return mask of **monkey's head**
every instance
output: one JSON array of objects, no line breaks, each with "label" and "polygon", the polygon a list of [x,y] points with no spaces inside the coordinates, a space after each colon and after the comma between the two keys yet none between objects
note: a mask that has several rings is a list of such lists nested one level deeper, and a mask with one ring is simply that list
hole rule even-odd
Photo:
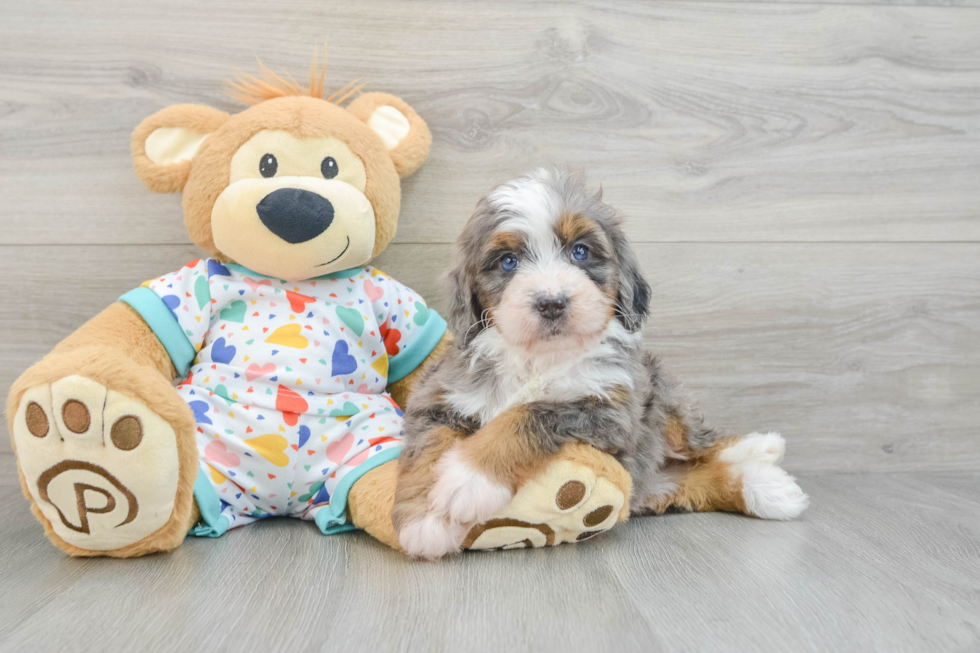
[{"label": "monkey's head", "polygon": [[237,263],[264,275],[294,282],[365,264],[385,248],[395,235],[400,206],[400,178],[415,172],[428,155],[432,137],[425,123],[406,102],[385,93],[366,93],[341,108],[340,103],[355,90],[349,86],[329,98],[322,98],[322,79],[312,75],[309,89],[276,77],[274,83],[248,78],[238,84],[240,96],[255,105],[233,116],[207,106],[185,104],[168,107],[144,120],[133,132],[132,149],[136,173],[149,189],[158,192],[183,192],[184,221],[192,240],[220,260]]}]

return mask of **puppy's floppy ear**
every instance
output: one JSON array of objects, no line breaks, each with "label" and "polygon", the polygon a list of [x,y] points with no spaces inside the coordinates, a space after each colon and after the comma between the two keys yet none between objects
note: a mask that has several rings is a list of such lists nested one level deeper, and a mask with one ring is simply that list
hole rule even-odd
[{"label": "puppy's floppy ear", "polygon": [[461,250],[457,256],[457,262],[453,269],[449,271],[446,277],[446,281],[448,288],[448,312],[447,321],[454,338],[463,348],[486,327],[485,323],[480,326],[475,326],[483,321],[483,308],[477,295],[471,270],[468,265],[464,254]]},{"label": "puppy's floppy ear", "polygon": [[483,239],[482,235],[491,209],[488,200],[484,197],[478,203],[473,215],[465,226],[457,242],[455,250],[455,265],[446,276],[448,288],[448,323],[455,339],[463,348],[488,326],[483,316],[484,308],[478,296],[477,276]]},{"label": "puppy's floppy ear", "polygon": [[616,304],[616,316],[631,333],[641,330],[649,314],[650,287],[642,275],[636,256],[625,235],[616,227],[612,240],[619,265],[618,289]]},{"label": "puppy's floppy ear", "polygon": [[210,107],[200,105],[182,104],[168,107],[143,120],[133,133],[131,145],[134,167],[139,178],[152,191],[164,193],[181,192],[191,171],[191,161],[205,139],[229,119],[229,114]]},{"label": "puppy's floppy ear", "polygon": [[358,97],[347,106],[348,110],[365,123],[378,135],[389,154],[400,177],[406,177],[419,168],[429,155],[432,137],[427,125],[411,106],[399,98],[386,93],[367,93]]}]

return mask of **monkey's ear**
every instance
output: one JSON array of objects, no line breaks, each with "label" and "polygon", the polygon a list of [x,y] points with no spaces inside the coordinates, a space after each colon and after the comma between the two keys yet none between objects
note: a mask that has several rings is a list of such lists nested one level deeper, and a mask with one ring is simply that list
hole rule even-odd
[{"label": "monkey's ear", "polygon": [[202,105],[182,104],[165,108],[142,121],[133,132],[131,145],[134,167],[139,178],[151,191],[166,193],[181,192],[191,171],[191,161],[206,138],[227,121],[230,117],[227,113]]},{"label": "monkey's ear", "polygon": [[400,177],[406,177],[419,168],[429,155],[432,137],[426,124],[410,105],[399,98],[385,93],[367,93],[358,97],[348,105],[347,109],[366,124],[378,135],[388,152]]}]

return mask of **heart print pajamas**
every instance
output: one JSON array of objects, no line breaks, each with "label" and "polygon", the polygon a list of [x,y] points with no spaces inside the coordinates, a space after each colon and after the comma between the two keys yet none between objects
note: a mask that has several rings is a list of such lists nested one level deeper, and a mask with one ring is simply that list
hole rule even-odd
[{"label": "heart print pajamas", "polygon": [[270,278],[236,265],[203,259],[146,283],[120,298],[138,311],[166,348],[181,377],[176,390],[195,413],[200,470],[194,492],[203,519],[191,534],[217,537],[228,529],[277,514],[313,520],[324,534],[350,530],[345,513],[347,494],[354,481],[370,469],[399,456],[402,412],[385,390],[386,385],[405,376],[421,364],[443,336],[447,323],[419,295],[369,265],[294,283]]}]

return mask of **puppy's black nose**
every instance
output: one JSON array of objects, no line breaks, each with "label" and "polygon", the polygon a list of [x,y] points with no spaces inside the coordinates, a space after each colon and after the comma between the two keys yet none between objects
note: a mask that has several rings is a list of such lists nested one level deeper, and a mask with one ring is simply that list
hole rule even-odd
[{"label": "puppy's black nose", "polygon": [[330,225],[334,217],[334,209],[330,201],[316,193],[302,189],[284,188],[271,192],[259,202],[256,209],[262,223],[272,232],[287,242],[293,244],[305,242],[314,238],[324,232]]},{"label": "puppy's black nose", "polygon": [[566,306],[566,299],[563,297],[546,297],[535,300],[535,306],[539,313],[546,319],[551,320],[555,320],[561,317],[564,313]]}]

